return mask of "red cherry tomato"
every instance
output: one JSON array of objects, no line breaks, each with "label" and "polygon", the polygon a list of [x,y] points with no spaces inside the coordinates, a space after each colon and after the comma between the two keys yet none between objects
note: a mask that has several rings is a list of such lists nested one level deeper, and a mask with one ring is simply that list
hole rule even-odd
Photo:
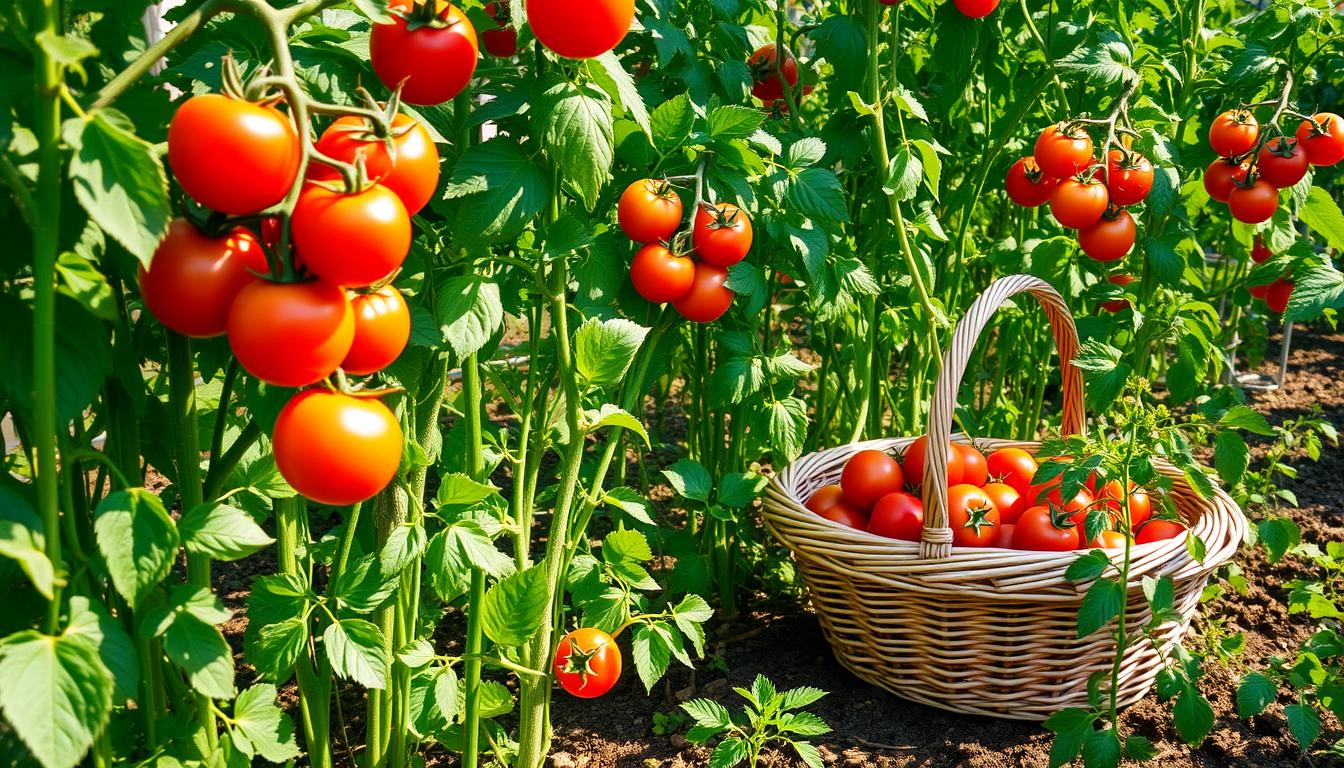
[{"label": "red cherry tomato", "polygon": [[[353,164],[359,155],[363,156],[368,178],[391,190],[400,198],[408,214],[412,216],[421,211],[433,196],[440,177],[440,155],[427,129],[418,120],[399,112],[391,123],[391,149],[387,140],[376,136],[365,119],[353,116],[341,116],[325,130],[316,145],[317,150],[330,157]],[[321,163],[310,165],[309,178],[334,182],[341,177],[336,169]]]},{"label": "red cherry tomato", "polygon": [[273,433],[273,446],[277,469],[290,485],[303,496],[321,504],[344,506],[367,500],[386,487],[396,475],[402,456],[403,433],[394,414],[377,399],[352,396],[320,388],[303,391],[293,397],[280,412]]},{"label": "red cherry tomato", "polygon": [[604,631],[594,628],[580,628],[566,635],[558,645],[553,665],[555,679],[565,691],[579,698],[590,699],[600,697],[612,689],[620,678],[622,667],[621,653],[614,639]]},{"label": "red cherry tomato", "polygon": [[1279,198],[1279,190],[1264,179],[1257,179],[1252,185],[1244,187],[1238,186],[1232,190],[1228,203],[1232,215],[1240,221],[1253,224],[1268,221],[1278,208]]},{"label": "red cherry tomato", "polygon": [[696,262],[691,288],[686,294],[672,302],[675,309],[688,320],[699,323],[708,323],[718,319],[729,309],[735,296],[734,291],[724,286],[729,273],[723,268],[703,262]]},{"label": "red cherry tomato", "polygon": [[1228,202],[1231,194],[1238,184],[1246,179],[1249,169],[1245,164],[1232,162],[1224,159],[1217,159],[1207,167],[1203,179],[1205,189],[1212,199],[1224,203]]},{"label": "red cherry tomato", "polygon": [[1116,149],[1109,153],[1106,183],[1111,203],[1120,206],[1127,206],[1137,204],[1146,198],[1153,185],[1155,173],[1151,162],[1140,154],[1131,152],[1127,158],[1120,150]]},{"label": "red cherry tomato", "polygon": [[883,496],[901,491],[904,486],[904,477],[901,466],[894,458],[879,450],[864,450],[853,455],[846,463],[842,471],[840,482],[846,500],[857,509],[868,510]]},{"label": "red cherry tomato", "polygon": [[1084,229],[1098,222],[1107,209],[1109,197],[1105,186],[1099,179],[1083,180],[1076,178],[1069,178],[1061,181],[1052,194],[1050,202],[1050,210],[1055,219],[1063,226],[1074,229]]},{"label": "red cherry tomato", "polygon": [[1056,524],[1048,508],[1044,506],[1034,506],[1024,511],[1016,524],[1012,541],[1013,548],[1032,551],[1072,551],[1080,548],[1081,538],[1078,528],[1065,522],[1062,527]]},{"label": "red cherry tomato", "polygon": [[[1129,304],[1126,299],[1117,299],[1111,301],[1103,302],[1101,306],[1103,310],[1114,313],[1119,312],[1126,308]],[[1120,286],[1127,286],[1136,282],[1135,278],[1126,274],[1117,274],[1109,277],[1107,282]]]},{"label": "red cherry tomato", "polygon": [[[1131,523],[1131,529],[1136,529],[1152,517],[1152,506],[1150,497],[1144,489],[1138,488],[1131,481],[1129,499],[1129,511]],[[1123,511],[1121,501],[1121,484],[1119,480],[1111,480],[1102,486],[1098,495],[1099,499],[1104,501],[1106,507],[1114,512],[1119,517]]]},{"label": "red cherry tomato", "polygon": [[375,73],[385,86],[394,90],[400,86],[402,101],[415,105],[437,105],[451,100],[465,89],[474,74],[479,54],[479,45],[476,31],[466,15],[456,6],[442,0],[434,0],[436,15],[431,24],[408,25],[408,17],[412,12],[413,0],[391,0],[387,6],[393,17],[392,23],[373,24],[369,40],[369,56]]},{"label": "red cherry tomato", "polygon": [[1263,300],[1267,297],[1272,284],[1265,284],[1267,285],[1253,286],[1249,286],[1248,291],[1252,297]]},{"label": "red cherry tomato", "polygon": [[654,243],[645,246],[636,253],[631,263],[631,280],[637,292],[646,300],[655,303],[674,302],[684,297],[693,289],[696,272],[696,263],[688,257],[677,255],[661,244]]},{"label": "red cherry tomato", "polygon": [[1280,278],[1268,286],[1268,290],[1264,298],[1267,306],[1270,310],[1278,314],[1284,314],[1295,286],[1291,280]]},{"label": "red cherry tomato", "polygon": [[885,495],[874,505],[867,528],[868,532],[885,537],[913,541],[920,541],[923,524],[923,505],[920,499],[908,493],[897,492]]},{"label": "red cherry tomato", "polygon": [[1099,262],[1110,262],[1122,259],[1131,251],[1136,239],[1136,224],[1127,210],[1121,209],[1112,209],[1112,213],[1105,215],[1094,224],[1078,231],[1078,240],[1081,248],[1086,255]]},{"label": "red cherry tomato", "polygon": [[1135,540],[1137,544],[1145,544],[1175,538],[1179,536],[1184,536],[1187,530],[1186,526],[1181,523],[1160,519],[1151,519],[1137,530]]},{"label": "red cherry tomato", "polygon": [[1003,483],[991,483],[984,484],[983,489],[990,500],[999,511],[1001,524],[1015,524],[1026,507],[1025,499],[1012,487]]},{"label": "red cherry tomato", "polygon": [[351,288],[367,286],[386,278],[404,262],[411,246],[411,223],[405,207],[397,194],[376,183],[359,192],[347,194],[310,183],[301,193],[291,220],[292,242],[304,265],[313,273],[331,283]]},{"label": "red cherry tomato", "polygon": [[273,385],[298,388],[315,383],[335,372],[352,347],[355,323],[350,302],[341,288],[322,281],[286,284],[255,280],[246,285],[237,295],[230,309],[227,326],[229,344],[242,367],[256,378]]},{"label": "red cherry tomato", "polygon": [[959,444],[953,444],[960,455],[962,466],[962,475],[961,482],[979,487],[985,485],[988,479],[988,472],[986,458],[980,451],[971,445]]},{"label": "red cherry tomato", "polygon": [[165,327],[185,335],[200,338],[216,337],[225,333],[230,306],[243,287],[257,279],[252,273],[265,274],[268,270],[267,258],[251,232],[239,227],[220,239],[208,237],[186,219],[178,218],[171,223],[167,234],[155,251],[148,272],[142,266],[139,271],[140,290],[146,306]]},{"label": "red cherry tomato", "polygon": [[387,285],[372,293],[355,295],[351,301],[355,325],[354,337],[351,349],[340,366],[346,373],[358,376],[368,375],[386,368],[399,357],[409,341],[411,330],[411,314],[404,298],[395,287]]},{"label": "red cherry tomato", "polygon": [[288,117],[273,107],[256,104],[217,94],[204,94],[189,98],[178,107],[170,123],[168,133],[168,162],[177,181],[191,198],[209,209],[231,215],[250,215],[271,207],[282,201],[297,179],[301,156],[299,137]]},{"label": "red cherry tomato", "polygon": [[1296,137],[1307,153],[1309,161],[1314,165],[1323,166],[1335,165],[1344,159],[1344,119],[1333,113],[1318,113],[1309,121],[1303,121],[1296,131]]},{"label": "red cherry tomato", "polygon": [[1024,207],[1037,207],[1049,201],[1051,194],[1058,183],[1058,179],[1044,175],[1032,157],[1028,156],[1020,159],[1009,168],[1005,181],[1006,192],[1012,201]]},{"label": "red cherry tomato", "polygon": [[958,484],[949,488],[947,507],[949,525],[953,532],[953,544],[957,546],[983,547],[992,546],[997,537],[997,528],[1000,521],[1000,514],[982,488],[967,484]]},{"label": "red cherry tomato", "polygon": [[[906,480],[912,487],[921,486],[924,478],[925,468],[926,447],[928,442],[927,436],[921,436],[911,443],[902,458],[903,464],[903,473]],[[963,479],[963,471],[962,454],[949,444],[947,451],[948,487],[961,484]]]},{"label": "red cherry tomato", "polygon": [[1305,176],[1310,165],[1306,151],[1296,139],[1286,139],[1282,137],[1274,137],[1262,147],[1257,156],[1257,168],[1261,179],[1280,189],[1289,188],[1297,184]]},{"label": "red cherry tomato", "polygon": [[995,450],[985,459],[990,482],[1007,484],[1025,498],[1031,487],[1033,478],[1038,468],[1037,462],[1031,454],[1022,449],[1009,447]]},{"label": "red cherry tomato", "polygon": [[998,7],[1000,0],[954,0],[954,6],[966,16],[972,18],[981,18],[991,13]]},{"label": "red cherry tomato", "polygon": [[495,21],[497,29],[483,31],[480,36],[484,47],[489,54],[498,58],[510,58],[517,54],[518,31],[511,26],[508,0],[499,0],[499,2],[487,3],[483,11]]},{"label": "red cherry tomato", "polygon": [[692,233],[692,244],[698,256],[703,262],[719,267],[727,268],[743,260],[749,251],[753,240],[753,230],[751,221],[747,214],[732,203],[720,203],[716,205],[705,204],[696,212]]},{"label": "red cherry tomato", "polygon": [[1059,123],[1043,129],[1034,146],[1033,157],[1037,165],[1046,176],[1062,179],[1072,176],[1081,172],[1093,163],[1093,142],[1084,127],[1078,126],[1069,132],[1065,132],[1066,123]]},{"label": "red cherry tomato", "polygon": [[537,40],[548,49],[564,57],[579,59],[594,58],[616,47],[628,32],[635,15],[635,0],[527,0],[526,8],[529,25]]},{"label": "red cherry tomato", "polygon": [[682,222],[683,208],[681,200],[669,184],[651,179],[642,179],[631,184],[623,193],[618,204],[618,220],[623,232],[633,241],[646,244],[669,241]]},{"label": "red cherry tomato", "polygon": [[1259,128],[1257,120],[1252,113],[1246,110],[1229,110],[1219,115],[1210,126],[1209,143],[1216,153],[1223,157],[1230,158],[1242,155],[1253,149],[1259,139]]},{"label": "red cherry tomato", "polygon": [[1273,254],[1265,244],[1261,236],[1257,235],[1250,253],[1253,262],[1258,263],[1262,263],[1271,259]]},{"label": "red cherry tomato", "polygon": [[772,43],[758,48],[748,60],[748,65],[751,70],[753,79],[752,93],[763,102],[770,103],[783,98],[786,87],[790,88],[797,84],[799,77],[797,60],[787,51],[782,65],[777,64],[778,55],[776,45]]}]

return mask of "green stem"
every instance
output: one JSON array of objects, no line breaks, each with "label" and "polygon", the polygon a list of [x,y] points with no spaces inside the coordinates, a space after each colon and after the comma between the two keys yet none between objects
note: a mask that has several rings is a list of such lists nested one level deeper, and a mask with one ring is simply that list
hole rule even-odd
[{"label": "green stem", "polygon": [[[306,648],[299,656],[296,666],[296,680],[299,691],[301,718],[309,761],[313,768],[330,768],[332,764],[330,745],[330,699],[328,687],[317,673],[310,651]],[[305,581],[305,573],[298,554],[301,545],[302,519],[306,512],[306,503],[302,497],[295,496],[275,500],[273,504],[277,531],[277,561],[281,573],[291,575]]]},{"label": "green stem", "polygon": [[[467,620],[465,679],[465,711],[463,725],[464,744],[462,762],[463,768],[476,768],[479,762],[481,657],[483,642],[482,613],[486,587],[486,574],[482,568],[473,568],[471,574]],[[464,395],[464,414],[467,432],[468,475],[479,483],[485,479],[482,457],[482,392],[478,357],[474,354],[468,357],[462,368]]]}]

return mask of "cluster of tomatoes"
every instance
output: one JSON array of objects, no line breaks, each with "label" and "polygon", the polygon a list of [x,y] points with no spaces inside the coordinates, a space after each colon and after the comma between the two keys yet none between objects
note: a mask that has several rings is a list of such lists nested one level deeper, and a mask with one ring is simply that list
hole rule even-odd
[{"label": "cluster of tomatoes", "polygon": [[[1281,314],[1285,311],[1290,298],[1295,286],[1293,282],[1287,275],[1283,275],[1270,284],[1259,286],[1250,286],[1249,291],[1254,298],[1262,300],[1271,311]],[[1264,243],[1262,238],[1257,235],[1250,254],[1252,259],[1255,263],[1263,263],[1272,258],[1272,253]]]},{"label": "cluster of tomatoes", "polygon": [[[1121,482],[1104,482],[1098,490],[1095,477],[1071,499],[1063,500],[1059,478],[1036,483],[1038,464],[1033,456],[1020,448],[1000,448],[986,456],[972,446],[954,443],[948,446],[948,516],[955,546],[1004,548],[1038,551],[1068,551],[1087,548],[1123,548],[1132,533],[1134,543],[1142,544],[1184,535],[1186,527],[1177,521],[1154,518],[1149,494],[1131,484],[1129,496],[1130,532],[1123,531]],[[804,506],[828,520],[881,536],[919,542],[925,514],[918,492],[924,474],[927,437],[920,437],[908,447],[901,462],[881,450],[858,451],[845,464],[838,485],[827,485],[814,492]],[[1096,508],[1107,512],[1107,526],[1089,541],[1084,532],[1085,519]]]},{"label": "cluster of tomatoes", "polygon": [[1329,166],[1344,160],[1344,119],[1334,113],[1320,113],[1302,121],[1293,136],[1284,135],[1275,125],[1264,131],[1250,110],[1240,108],[1222,112],[1210,126],[1209,144],[1220,157],[1207,166],[1203,179],[1204,187],[1212,199],[1226,204],[1234,217],[1245,223],[1256,224],[1270,220],[1278,207],[1280,190],[1292,187],[1304,178],[1310,166]]},{"label": "cluster of tomatoes", "polygon": [[1061,225],[1076,230],[1080,248],[1089,257],[1100,262],[1113,262],[1124,258],[1134,246],[1137,233],[1135,219],[1125,208],[1142,202],[1151,190],[1155,175],[1152,163],[1142,155],[1122,145],[1109,151],[1104,168],[1094,156],[1093,142],[1085,127],[1078,123],[1062,122],[1046,128],[1037,138],[1032,155],[1019,159],[1007,172],[1005,186],[1009,198],[1021,206],[1036,207],[1049,203],[1051,213]]},{"label": "cluster of tomatoes", "polygon": [[621,196],[618,206],[618,219],[621,229],[632,241],[642,245],[631,261],[631,281],[637,292],[646,300],[660,304],[670,302],[683,317],[696,323],[709,323],[726,314],[736,294],[726,285],[729,267],[742,261],[750,250],[753,237],[752,225],[747,213],[732,203],[701,203],[693,218],[690,231],[691,252],[685,252],[685,233],[677,235],[683,224],[683,203],[667,180],[642,179],[630,185]]}]

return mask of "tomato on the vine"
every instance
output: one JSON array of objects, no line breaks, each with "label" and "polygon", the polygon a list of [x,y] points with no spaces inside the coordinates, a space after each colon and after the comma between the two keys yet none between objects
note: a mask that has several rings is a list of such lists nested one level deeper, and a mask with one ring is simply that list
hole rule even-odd
[{"label": "tomato on the vine", "polygon": [[990,500],[999,511],[1001,524],[1015,524],[1026,507],[1026,500],[1011,486],[1004,483],[990,482],[983,485],[983,490]]},{"label": "tomato on the vine", "polygon": [[1054,516],[1047,506],[1033,506],[1023,512],[1016,524],[1012,540],[1013,547],[1017,549],[1036,551],[1071,551],[1081,548],[1081,536],[1077,527],[1061,516]]},{"label": "tomato on the vine", "polygon": [[[921,436],[911,443],[902,457],[904,478],[908,484],[915,487],[921,486],[924,479],[926,451],[928,440],[928,436]],[[949,487],[963,483],[963,473],[962,454],[950,442],[947,448],[947,483]]]},{"label": "tomato on the vine", "polygon": [[1136,223],[1127,210],[1114,208],[1094,224],[1077,232],[1079,244],[1085,255],[1099,262],[1110,262],[1122,259],[1131,251],[1136,239]]},{"label": "tomato on the vine", "polygon": [[646,244],[668,241],[681,225],[683,214],[683,205],[678,195],[667,182],[650,179],[641,179],[631,184],[623,193],[618,204],[618,222],[623,232],[633,241]]},{"label": "tomato on the vine", "polygon": [[1074,178],[1063,179],[1052,193],[1050,204],[1051,213],[1060,224],[1068,228],[1082,230],[1098,222],[1107,210],[1109,198],[1106,188],[1100,179],[1094,177],[1090,179]]},{"label": "tomato on the vine", "polygon": [[1252,261],[1256,263],[1262,263],[1271,259],[1273,254],[1265,244],[1261,235],[1256,235],[1250,254]]},{"label": "tomato on the vine", "polygon": [[620,678],[622,667],[622,655],[614,639],[607,633],[599,629],[588,627],[574,630],[563,637],[558,645],[553,665],[554,676],[564,690],[574,696],[587,699],[600,697],[612,689]]},{"label": "tomato on the vine", "polygon": [[798,64],[793,55],[786,50],[782,65],[778,61],[777,46],[771,43],[762,46],[755,51],[748,60],[748,65],[752,73],[753,81],[752,94],[765,103],[771,103],[782,98],[786,88],[792,88],[799,80]]},{"label": "tomato on the vine", "polygon": [[334,506],[350,505],[369,499],[385,488],[395,477],[402,458],[403,434],[396,416],[379,400],[369,397],[357,397],[321,388],[304,391],[294,396],[280,412],[274,427],[273,444],[276,466],[283,477],[300,495],[319,503]]},{"label": "tomato on the vine", "polygon": [[1247,165],[1220,158],[1215,160],[1207,167],[1203,177],[1204,188],[1212,199],[1219,202],[1227,203],[1233,190],[1246,179],[1249,169]]},{"label": "tomato on the vine", "polygon": [[948,490],[947,509],[949,525],[953,533],[953,544],[957,546],[983,547],[992,545],[997,537],[996,529],[1000,521],[1000,513],[983,489],[965,483],[951,486]]},{"label": "tomato on the vine", "polygon": [[1067,132],[1068,124],[1061,122],[1044,129],[1035,142],[1033,153],[1033,157],[1037,165],[1046,176],[1062,179],[1078,174],[1094,163],[1092,138],[1082,126],[1075,126]]},{"label": "tomato on the vine", "polygon": [[[1101,308],[1106,311],[1114,313],[1122,311],[1129,305],[1127,300],[1122,298],[1101,303]],[[1136,278],[1127,274],[1117,274],[1108,277],[1108,282],[1122,287],[1127,286],[1136,282]]]},{"label": "tomato on the vine", "polygon": [[635,16],[635,0],[527,0],[526,9],[529,25],[534,35],[542,45],[561,56],[577,59],[594,58],[616,47],[628,32]]},{"label": "tomato on the vine", "polygon": [[1283,278],[1279,278],[1273,283],[1269,285],[1264,299],[1268,308],[1278,314],[1283,314],[1287,308],[1289,300],[1295,287],[1293,281]]},{"label": "tomato on the vine", "polygon": [[687,295],[695,284],[696,264],[692,259],[674,253],[660,243],[652,243],[641,248],[635,255],[631,264],[631,281],[637,292],[646,300],[655,303],[673,302]]},{"label": "tomato on the vine", "polygon": [[411,331],[411,314],[404,298],[394,286],[386,285],[374,292],[355,295],[351,300],[355,328],[352,346],[340,366],[346,373],[358,376],[367,375],[384,369],[398,358],[408,343]]},{"label": "tomato on the vine", "polygon": [[1302,145],[1297,140],[1283,137],[1276,137],[1265,143],[1257,155],[1257,167],[1260,178],[1277,188],[1282,189],[1294,186],[1306,175],[1310,165],[1307,153]]},{"label": "tomato on the vine", "polygon": [[485,49],[491,55],[498,58],[512,58],[517,52],[518,31],[511,26],[509,0],[498,0],[486,4],[484,10],[494,21],[497,28],[484,31],[480,36]]},{"label": "tomato on the vine", "polygon": [[1017,204],[1026,207],[1037,207],[1049,201],[1051,194],[1058,183],[1058,179],[1044,175],[1031,155],[1018,160],[1009,168],[1005,180],[1005,189],[1010,199]]},{"label": "tomato on the vine", "polygon": [[1134,152],[1125,153],[1116,148],[1109,153],[1106,183],[1111,203],[1118,206],[1129,206],[1139,203],[1147,197],[1154,183],[1155,173],[1152,163],[1141,154]]},{"label": "tomato on the vine", "polygon": [[904,476],[900,463],[886,453],[876,450],[863,450],[850,457],[843,468],[840,483],[846,500],[858,509],[871,509],[876,502],[884,496],[901,491],[904,486]]},{"label": "tomato on the vine", "polygon": [[[417,119],[399,112],[390,123],[391,135],[385,139],[374,134],[367,120],[354,116],[341,116],[323,132],[315,148],[326,156],[352,164],[362,154],[368,178],[391,190],[400,198],[408,214],[412,216],[421,211],[433,196],[440,177],[440,155],[427,129]],[[336,169],[319,162],[310,166],[309,177],[317,180],[336,181],[342,178]]]},{"label": "tomato on the vine", "polygon": [[728,277],[727,269],[703,262],[695,262],[691,289],[682,296],[672,302],[675,309],[686,319],[698,323],[708,323],[716,320],[726,313],[731,306],[735,293],[725,285]]},{"label": "tomato on the vine", "polygon": [[1136,544],[1145,544],[1174,538],[1185,535],[1188,530],[1184,524],[1166,519],[1152,519],[1137,529],[1135,536]]},{"label": "tomato on the vine", "polygon": [[303,283],[280,283],[255,279],[239,291],[230,309],[227,324],[228,341],[241,366],[251,375],[269,384],[297,388],[315,383],[335,372],[352,347],[355,324],[351,304],[342,288],[320,280]]},{"label": "tomato on the vine", "polygon": [[957,9],[966,16],[972,18],[981,18],[991,13],[998,7],[1000,0],[954,0],[954,4]]},{"label": "tomato on the vine", "polygon": [[714,205],[705,203],[696,211],[692,231],[692,244],[697,254],[702,261],[715,266],[727,268],[743,260],[751,248],[753,237],[752,223],[747,213],[734,204],[725,202]]},{"label": "tomato on the vine", "polygon": [[1031,487],[1033,478],[1038,468],[1035,458],[1028,452],[1020,448],[1006,447],[991,452],[986,459],[988,478],[990,482],[1006,484],[1025,497]]},{"label": "tomato on the vine", "polygon": [[1254,183],[1247,186],[1236,186],[1232,191],[1228,201],[1229,209],[1234,217],[1242,222],[1254,224],[1270,220],[1278,207],[1279,199],[1279,189],[1263,179],[1256,179]]},{"label": "tomato on the vine", "polygon": [[1330,166],[1344,160],[1344,118],[1334,113],[1323,112],[1313,116],[1311,120],[1302,122],[1295,134],[1298,141],[1304,148],[1311,163],[1320,166]]},{"label": "tomato on the vine", "polygon": [[168,132],[168,161],[173,174],[183,189],[193,200],[214,211],[237,216],[253,214],[271,207],[283,200],[297,179],[301,157],[300,140],[289,117],[272,106],[248,102],[220,94],[204,94],[188,98],[174,113]]},{"label": "tomato on the vine", "polygon": [[904,492],[894,492],[881,497],[873,507],[867,528],[868,532],[885,537],[913,541],[920,541],[923,524],[923,504],[919,498]]},{"label": "tomato on the vine", "polygon": [[240,227],[219,238],[208,237],[187,219],[179,218],[171,222],[167,234],[153,254],[148,271],[142,266],[139,270],[140,290],[146,306],[165,327],[190,337],[205,338],[218,336],[226,333],[228,314],[235,297],[248,284],[258,279],[251,273],[264,274],[269,270],[265,254],[253,234]]},{"label": "tomato on the vine", "polygon": [[977,486],[983,486],[988,480],[988,472],[986,458],[984,454],[973,446],[959,443],[954,443],[955,450],[960,454],[962,469],[962,475],[961,482]]},{"label": "tomato on the vine", "polygon": [[292,243],[304,265],[314,274],[333,284],[351,288],[368,286],[385,278],[402,265],[410,249],[412,236],[410,219],[400,197],[381,184],[373,184],[358,192],[334,191],[318,184],[309,184],[301,193],[291,219]]},{"label": "tomato on the vine", "polygon": [[1216,117],[1210,127],[1209,136],[1209,143],[1216,153],[1225,158],[1237,157],[1246,153],[1256,146],[1259,136],[1259,125],[1253,114],[1247,110],[1238,109],[1226,111]]},{"label": "tomato on the vine", "polygon": [[414,7],[418,0],[391,0],[388,5],[393,22],[372,25],[369,40],[369,55],[374,72],[388,89],[401,88],[401,101],[415,105],[437,105],[451,100],[465,89],[474,74],[479,56],[479,44],[475,28],[465,14],[456,6],[443,0],[425,0],[433,3],[433,18],[427,24],[414,17],[421,10]]}]

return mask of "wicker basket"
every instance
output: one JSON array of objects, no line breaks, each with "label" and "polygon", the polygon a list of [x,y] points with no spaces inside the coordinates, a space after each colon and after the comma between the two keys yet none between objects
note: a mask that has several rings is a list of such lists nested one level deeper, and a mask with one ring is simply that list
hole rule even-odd
[{"label": "wicker basket", "polygon": [[[839,661],[861,678],[908,699],[959,712],[1038,721],[1067,706],[1087,706],[1087,679],[1096,671],[1110,669],[1114,645],[1108,627],[1080,640],[1076,636],[1076,615],[1087,586],[1066,581],[1063,573],[1078,554],[952,547],[946,507],[946,451],[930,449],[922,486],[926,513],[921,543],[888,539],[830,522],[801,505],[820,486],[836,483],[847,458],[865,448],[901,454],[914,438],[872,440],[806,455],[776,475],[766,492],[764,518],[770,530],[796,557],[824,631]],[[1175,608],[1184,618],[1161,629],[1164,651],[1180,640],[1196,610],[1208,574],[1235,554],[1248,530],[1243,513],[1223,491],[1201,500],[1173,466],[1159,464],[1159,471],[1172,479],[1175,506],[1208,548],[1203,564],[1192,559],[1182,538],[1134,546],[1127,608],[1135,623],[1147,623],[1149,614],[1141,589],[1142,577],[1171,576],[1175,586]],[[1049,315],[1063,371],[1063,431],[1075,435],[1085,426],[1081,372],[1069,363],[1078,349],[1077,332],[1063,299],[1047,283],[1029,276],[1011,276],[995,282],[975,302],[957,329],[936,387],[928,428],[932,446],[966,438],[951,435],[951,419],[960,383],[976,340],[995,311],[1012,296],[1030,292]],[[1130,705],[1146,694],[1160,668],[1160,656],[1149,642],[1137,642],[1127,650],[1121,669],[1119,701]],[[1034,453],[1040,443],[977,438],[976,445],[987,451],[1013,445]]]}]

